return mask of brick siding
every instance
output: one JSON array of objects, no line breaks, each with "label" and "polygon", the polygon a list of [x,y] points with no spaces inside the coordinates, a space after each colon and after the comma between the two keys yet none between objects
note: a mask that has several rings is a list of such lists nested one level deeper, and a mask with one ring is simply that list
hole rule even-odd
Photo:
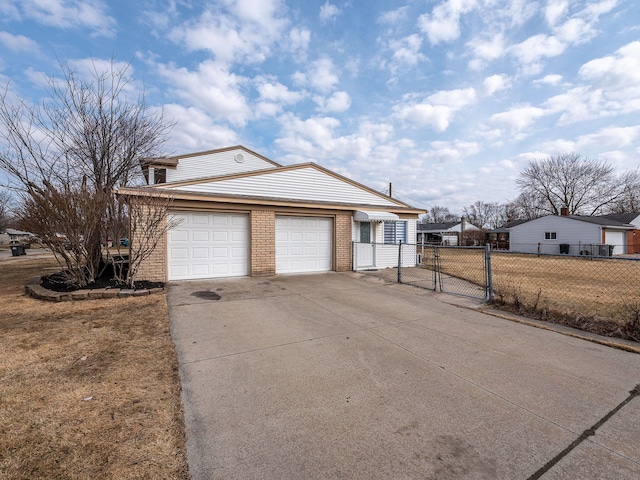
[{"label": "brick siding", "polygon": [[340,272],[352,270],[352,224],[351,213],[347,214],[338,214],[335,218],[335,271]]},{"label": "brick siding", "polygon": [[[166,221],[165,216],[164,225],[159,228],[160,231],[157,245],[154,251],[141,263],[139,268],[134,277],[134,280],[143,280],[163,282],[167,281],[167,244]],[[135,248],[136,243],[139,245],[144,243],[143,237],[150,232],[144,231],[139,231],[134,233],[130,246]],[[145,206],[141,208],[149,208],[151,207]]]},{"label": "brick siding", "polygon": [[250,216],[251,229],[250,234],[251,238],[250,245],[250,276],[266,276],[275,275],[276,270],[275,253],[275,211],[253,210]]}]

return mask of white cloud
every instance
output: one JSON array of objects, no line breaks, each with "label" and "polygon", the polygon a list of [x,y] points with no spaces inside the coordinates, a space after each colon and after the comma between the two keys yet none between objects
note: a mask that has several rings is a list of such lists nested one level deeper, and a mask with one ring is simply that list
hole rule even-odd
[{"label": "white cloud", "polygon": [[284,107],[293,105],[304,99],[306,95],[304,92],[289,91],[288,87],[280,83],[276,80],[265,77],[256,77],[255,82],[259,95],[255,109],[255,113],[258,118],[269,117],[275,116],[283,111]]},{"label": "white cloud", "polygon": [[327,93],[334,89],[339,82],[339,78],[333,61],[329,57],[325,57],[311,63],[306,73],[300,72],[296,72],[292,75],[293,81],[300,85],[308,85],[323,93]]},{"label": "white cloud", "polygon": [[292,52],[296,56],[298,60],[303,61],[306,59],[311,35],[310,31],[305,28],[297,28],[293,27],[289,33],[288,40],[288,50]]},{"label": "white cloud", "polygon": [[323,5],[321,6],[319,16],[321,22],[326,23],[336,18],[341,12],[337,6],[332,4],[328,1]]},{"label": "white cloud", "polygon": [[596,132],[579,136],[576,141],[578,151],[582,151],[605,147],[614,147],[618,148],[629,147],[636,145],[640,139],[640,125],[625,127],[611,127],[602,129]]},{"label": "white cloud", "polygon": [[318,96],[314,97],[314,99],[319,106],[319,110],[325,112],[343,112],[349,109],[351,105],[351,99],[348,93],[343,91],[339,91],[334,93],[331,97],[325,99],[325,98]]},{"label": "white cloud", "polygon": [[0,42],[7,48],[12,51],[17,52],[37,53],[39,49],[37,42],[23,35],[14,35],[8,32],[0,31]]},{"label": "white cloud", "polygon": [[568,10],[568,0],[548,0],[544,12],[546,20],[549,26],[555,26],[561,18],[565,16]]},{"label": "white cloud", "polygon": [[432,45],[456,40],[460,35],[460,17],[464,14],[469,12],[476,7],[476,0],[448,0],[433,9],[431,15],[427,14],[421,15],[418,19],[418,25],[422,32],[426,33]]},{"label": "white cloud", "polygon": [[181,98],[191,105],[196,105],[204,109],[217,120],[228,122],[236,126],[244,126],[250,115],[250,110],[246,99],[241,90],[242,86],[247,83],[247,79],[230,72],[225,64],[208,60],[201,63],[194,72],[185,68],[178,68],[172,65],[158,65],[158,73],[170,83],[173,94]]},{"label": "white cloud", "polygon": [[411,35],[400,39],[393,39],[388,41],[388,48],[393,52],[391,57],[387,62],[390,69],[393,74],[396,74],[397,70],[402,67],[414,67],[419,63],[426,60],[426,56],[420,52],[422,44],[422,38],[416,34]]},{"label": "white cloud", "polygon": [[485,78],[483,82],[483,89],[485,95],[491,96],[495,93],[505,89],[509,87],[509,79],[506,75],[502,74],[495,74]]},{"label": "white cloud", "polygon": [[557,37],[544,34],[538,34],[528,38],[524,41],[511,47],[510,50],[519,60],[527,72],[532,73],[538,73],[542,68],[540,61],[545,58],[549,58],[558,56],[564,52],[566,48],[566,44],[560,41]]},{"label": "white cloud", "polygon": [[270,55],[272,46],[281,36],[287,24],[287,20],[280,16],[281,1],[277,0],[243,0],[230,4],[230,10],[223,10],[219,7],[212,10],[206,10],[195,20],[178,25],[169,31],[168,38],[183,45],[190,51],[206,50],[212,53],[216,60],[229,63],[261,63]]},{"label": "white cloud", "polygon": [[378,22],[386,24],[395,24],[406,19],[408,10],[408,6],[404,6],[393,10],[382,13],[378,18]]},{"label": "white cloud", "polygon": [[614,55],[607,56],[592,60],[584,64],[579,70],[579,75],[594,85],[609,89],[629,87],[640,84],[640,41],[636,41],[628,44],[617,50]]},{"label": "white cloud", "polygon": [[108,6],[101,0],[22,0],[10,8],[3,3],[0,7],[2,12],[16,19],[28,18],[44,25],[60,28],[87,28],[95,35],[114,36],[116,28],[116,20],[108,14]]},{"label": "white cloud", "polygon": [[495,60],[503,56],[506,50],[505,45],[505,39],[503,33],[499,33],[487,38],[482,38],[478,37],[473,39],[466,44],[471,49],[475,58],[472,59],[469,64],[471,69],[478,70],[483,67],[486,62]]},{"label": "white cloud", "polygon": [[490,124],[502,127],[514,132],[520,132],[527,128],[544,115],[545,111],[541,108],[530,106],[525,106],[521,107],[517,107],[510,110],[492,115],[489,120]]},{"label": "white cloud", "polygon": [[579,70],[578,75],[586,82],[580,86],[573,87],[562,93],[549,98],[546,103],[550,110],[560,114],[558,125],[565,125],[591,119],[635,112],[640,110],[640,42],[632,42],[619,49],[612,55],[594,59],[584,64]]},{"label": "white cloud", "polygon": [[163,110],[164,117],[175,121],[175,125],[172,131],[167,147],[177,153],[201,151],[238,144],[238,137],[236,132],[226,126],[215,124],[211,118],[201,109],[194,107],[185,107],[174,103],[164,105]]},{"label": "white cloud", "polygon": [[441,132],[445,131],[449,126],[456,112],[463,108],[472,104],[476,101],[476,94],[475,89],[471,88],[461,89],[437,92],[431,95],[421,102],[410,101],[403,104],[398,105],[394,108],[396,117],[417,127],[424,126],[429,126],[436,131]]},{"label": "white cloud", "polygon": [[553,86],[558,85],[561,83],[563,78],[562,75],[556,74],[550,74],[545,76],[541,79],[535,81],[534,83],[540,83]]},{"label": "white cloud", "polygon": [[457,141],[437,141],[431,142],[429,150],[426,152],[425,157],[431,160],[450,165],[460,163],[466,158],[477,153],[481,150],[481,146],[476,142],[472,142],[456,140]]}]

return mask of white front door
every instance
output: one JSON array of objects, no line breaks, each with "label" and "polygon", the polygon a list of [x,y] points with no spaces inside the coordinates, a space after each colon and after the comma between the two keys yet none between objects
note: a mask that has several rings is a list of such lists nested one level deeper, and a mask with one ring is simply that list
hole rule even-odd
[{"label": "white front door", "polygon": [[356,268],[360,268],[373,267],[375,264],[375,245],[372,240],[375,239],[375,224],[368,222],[359,222],[359,241],[356,245]]},{"label": "white front door", "polygon": [[248,214],[213,213],[205,212],[176,212],[171,214],[172,218],[178,220],[180,224],[168,231],[168,280],[178,280],[221,277],[244,276],[248,275]]},{"label": "white front door", "polygon": [[276,273],[328,272],[332,267],[332,229],[333,222],[332,218],[276,216]]}]

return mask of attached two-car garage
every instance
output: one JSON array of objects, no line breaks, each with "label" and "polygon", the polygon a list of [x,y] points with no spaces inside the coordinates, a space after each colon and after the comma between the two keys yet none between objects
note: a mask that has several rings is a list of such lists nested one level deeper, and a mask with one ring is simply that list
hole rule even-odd
[{"label": "attached two-car garage", "polygon": [[[168,232],[168,280],[178,280],[241,276],[248,276],[250,260],[249,249],[251,236],[249,214],[239,213],[196,212],[174,212],[171,217],[180,223]],[[332,267],[333,218],[319,217],[275,216],[275,252],[276,274],[331,271]],[[265,261],[255,257],[254,262]]]}]

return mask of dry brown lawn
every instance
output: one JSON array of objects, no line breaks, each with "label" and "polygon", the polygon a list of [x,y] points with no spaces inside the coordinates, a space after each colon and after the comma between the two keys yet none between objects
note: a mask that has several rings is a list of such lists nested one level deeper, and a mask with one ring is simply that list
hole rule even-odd
[{"label": "dry brown lawn", "polygon": [[[640,261],[620,258],[542,256],[496,252],[492,252],[491,260],[493,285],[496,300],[508,306],[516,306],[521,312],[569,324],[601,333],[637,339],[640,334]],[[479,285],[483,285],[483,250],[449,249],[439,249],[441,269],[444,273]]]},{"label": "dry brown lawn", "polygon": [[74,479],[124,479],[137,478],[179,479],[188,478],[182,410],[176,357],[170,337],[165,295],[117,299],[106,299],[59,303],[44,302],[25,296],[24,285],[30,277],[58,269],[53,260],[21,258],[0,260],[0,478],[13,479],[57,478]]}]

